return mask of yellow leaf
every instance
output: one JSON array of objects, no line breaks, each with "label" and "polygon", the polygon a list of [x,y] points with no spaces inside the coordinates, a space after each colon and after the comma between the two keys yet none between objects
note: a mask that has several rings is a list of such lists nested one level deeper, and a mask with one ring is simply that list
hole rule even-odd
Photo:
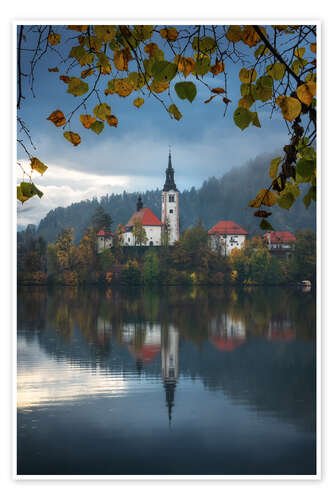
[{"label": "yellow leaf", "polygon": [[255,69],[251,70],[249,70],[244,67],[244,68],[241,69],[239,73],[239,78],[242,83],[248,84],[255,81],[257,78],[257,73]]},{"label": "yellow leaf", "polygon": [[176,40],[178,36],[178,32],[176,28],[172,27],[168,28],[165,28],[160,30],[160,36],[165,39],[172,42]]},{"label": "yellow leaf", "polygon": [[310,46],[310,50],[314,53],[316,53],[316,43],[311,43]]},{"label": "yellow leaf", "polygon": [[67,132],[69,131],[63,133],[64,137],[75,146],[79,145],[81,143],[81,139],[79,135],[79,134],[72,132]]},{"label": "yellow leaf", "polygon": [[54,33],[50,33],[48,36],[48,41],[50,45],[55,46],[59,44],[61,40],[61,35],[59,34]]},{"label": "yellow leaf", "polygon": [[276,102],[279,106],[281,110],[283,116],[285,120],[287,120],[291,122],[301,113],[302,108],[301,104],[299,100],[295,98],[286,96],[279,96],[276,100]]},{"label": "yellow leaf", "polygon": [[158,49],[158,45],[156,43],[150,42],[152,43],[148,43],[144,48],[144,51],[148,54],[150,58],[154,56],[155,53]]},{"label": "yellow leaf", "polygon": [[121,50],[116,50],[114,53],[114,63],[116,67],[119,71],[128,71],[128,63],[132,58],[129,48],[125,48]]},{"label": "yellow leaf", "polygon": [[277,194],[272,192],[267,189],[263,189],[258,192],[258,193],[255,199],[254,199],[247,205],[254,208],[258,208],[262,205],[271,206],[275,205],[279,198]]},{"label": "yellow leaf", "polygon": [[109,125],[110,126],[117,127],[118,123],[118,120],[116,116],[112,115],[111,115],[107,117],[106,120]]},{"label": "yellow leaf", "polygon": [[211,66],[210,70],[212,73],[212,74],[216,76],[218,74],[222,72],[223,72],[225,67],[223,62],[221,61],[218,62],[216,59],[215,65]]},{"label": "yellow leaf", "polygon": [[301,59],[304,56],[305,52],[305,48],[296,48],[294,51],[294,55],[299,58]]},{"label": "yellow leaf", "polygon": [[178,67],[178,71],[182,72],[186,78],[191,72],[192,72],[195,66],[195,60],[191,58],[186,58],[178,55],[174,57],[174,62]]},{"label": "yellow leaf", "polygon": [[156,93],[161,93],[168,89],[169,87],[169,83],[167,82],[161,81],[157,81],[153,80],[149,87],[151,91],[155,92]]},{"label": "yellow leaf", "polygon": [[126,97],[131,94],[132,90],[133,90],[133,86],[132,82],[131,82],[126,79],[117,79],[115,82],[114,86],[115,88],[115,92],[121,97]]},{"label": "yellow leaf", "polygon": [[261,128],[261,126],[258,116],[257,112],[253,112],[252,125],[257,127],[260,128]]},{"label": "yellow leaf", "polygon": [[227,32],[226,37],[228,40],[235,43],[241,40],[242,40],[242,31],[241,26],[235,25],[230,25]]},{"label": "yellow leaf", "polygon": [[108,42],[114,39],[116,34],[117,26],[113,25],[96,25],[95,24],[94,29],[96,36],[104,42]]},{"label": "yellow leaf", "polygon": [[[248,25],[244,26],[243,36],[242,38],[244,43],[248,45],[250,47],[256,46],[259,41],[260,41],[260,37],[259,36],[255,30],[252,25]],[[265,28],[261,27],[260,28],[261,32],[266,36],[266,32]]]},{"label": "yellow leaf", "polygon": [[38,159],[36,158],[31,158],[30,163],[30,165],[32,169],[37,171],[41,174],[43,175],[43,173],[49,168]]},{"label": "yellow leaf", "polygon": [[62,111],[58,110],[54,111],[54,113],[53,111],[47,119],[48,120],[50,120],[54,125],[58,127],[63,125],[66,123],[66,119]]},{"label": "yellow leaf", "polygon": [[179,110],[175,104],[171,104],[173,105],[170,105],[168,110],[171,115],[178,121],[182,118],[182,115]]},{"label": "yellow leaf", "polygon": [[310,81],[306,83],[301,85],[297,88],[297,95],[300,101],[308,106],[310,105],[313,99],[316,94],[316,84],[314,81]]},{"label": "yellow leaf", "polygon": [[86,114],[87,115],[82,114],[81,116],[80,114],[80,120],[82,124],[85,128],[89,129],[94,122],[96,121],[96,117],[90,116],[92,115]]},{"label": "yellow leaf", "polygon": [[84,79],[94,74],[94,70],[91,68],[86,70],[85,70],[81,72],[81,78]]},{"label": "yellow leaf", "polygon": [[144,99],[139,97],[137,98],[133,101],[134,106],[138,108],[139,108],[143,105],[144,101]]},{"label": "yellow leaf", "polygon": [[70,81],[70,77],[66,75],[60,75],[59,78],[61,80],[65,82],[63,83],[69,83]]},{"label": "yellow leaf", "polygon": [[71,25],[67,26],[67,29],[76,31],[81,32],[87,31],[88,27],[88,25]]},{"label": "yellow leaf", "polygon": [[246,109],[250,109],[254,102],[254,99],[249,95],[247,95],[243,97],[238,101],[238,106]]}]

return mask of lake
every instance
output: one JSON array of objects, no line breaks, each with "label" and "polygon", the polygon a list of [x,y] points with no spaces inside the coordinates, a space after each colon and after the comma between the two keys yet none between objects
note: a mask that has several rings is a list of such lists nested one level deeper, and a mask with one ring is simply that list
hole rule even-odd
[{"label": "lake", "polygon": [[316,318],[315,295],[311,292],[281,287],[243,289],[215,287],[144,289],[88,289],[26,287],[18,289],[17,376],[17,474],[25,475],[316,475]]}]

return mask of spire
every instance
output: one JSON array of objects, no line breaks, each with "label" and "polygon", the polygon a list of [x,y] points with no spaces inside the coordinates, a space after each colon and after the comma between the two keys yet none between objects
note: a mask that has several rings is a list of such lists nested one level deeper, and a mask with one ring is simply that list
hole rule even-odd
[{"label": "spire", "polygon": [[138,196],[137,205],[137,211],[140,211],[143,207],[143,205],[141,195]]},{"label": "spire", "polygon": [[163,192],[173,190],[178,191],[174,180],[174,170],[172,166],[171,157],[171,146],[169,146],[168,166],[166,170],[166,178],[165,183],[163,188]]},{"label": "spire", "polygon": [[169,423],[171,426],[172,416],[172,409],[174,406],[174,401],[176,385],[177,384],[176,380],[167,379],[164,381],[164,385],[166,396],[166,405],[168,409],[168,415]]}]

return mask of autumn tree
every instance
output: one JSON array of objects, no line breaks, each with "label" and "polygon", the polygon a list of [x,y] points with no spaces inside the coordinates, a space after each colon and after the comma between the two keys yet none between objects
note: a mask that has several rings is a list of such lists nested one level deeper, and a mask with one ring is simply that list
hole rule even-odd
[{"label": "autumn tree", "polygon": [[133,233],[135,245],[140,246],[146,245],[148,241],[148,239],[145,228],[139,220],[135,220],[134,223],[132,231]]},{"label": "autumn tree", "polygon": [[[224,115],[228,116],[230,107],[235,125],[243,130],[250,126],[261,128],[261,114],[267,106],[271,115],[275,114],[286,123],[286,143],[281,156],[276,158],[267,166],[271,179],[270,186],[263,186],[248,206],[255,208],[254,215],[262,219],[260,226],[264,231],[272,228],[268,220],[271,213],[262,207],[278,205],[288,211],[301,193],[300,185],[308,186],[303,201],[306,208],[316,199],[316,29],[316,25],[274,25],[270,26],[248,25],[190,25],[184,26],[116,25],[18,26],[17,39],[17,83],[18,143],[29,159],[30,170],[20,163],[24,179],[17,188],[17,197],[22,203],[36,195],[40,197],[44,194],[35,185],[32,178],[33,171],[44,175],[48,167],[43,161],[36,157],[29,129],[21,114],[24,99],[35,92],[34,83],[37,78],[37,69],[41,59],[56,55],[60,58],[57,65],[49,68],[67,93],[73,96],[73,107],[65,110],[55,109],[45,119],[62,130],[64,138],[77,148],[82,140],[78,127],[96,134],[102,133],[106,125],[116,128],[121,121],[112,112],[113,95],[130,99],[134,107],[141,108],[148,99],[155,99],[172,119],[178,121],[182,119],[181,103],[186,100],[192,103],[198,100],[198,85],[206,91],[205,104],[216,107],[218,113],[224,105]],[[238,103],[232,103],[228,91],[228,80],[233,71],[238,74],[240,89]]]}]

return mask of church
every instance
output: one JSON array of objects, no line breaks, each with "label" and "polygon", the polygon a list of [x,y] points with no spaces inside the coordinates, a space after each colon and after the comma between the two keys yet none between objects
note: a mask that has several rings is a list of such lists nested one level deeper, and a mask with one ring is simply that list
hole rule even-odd
[{"label": "church", "polygon": [[[161,220],[154,214],[150,208],[144,207],[140,195],[138,198],[136,210],[125,225],[123,236],[123,246],[161,246],[163,241],[167,245],[173,245],[180,238],[179,215],[179,192],[176,186],[174,178],[174,170],[172,166],[171,155],[171,151],[169,151],[168,164],[165,181],[162,193],[162,197]],[[97,244],[98,252],[102,252],[105,249],[113,246],[113,234],[107,231],[102,230],[97,233]],[[137,222],[143,227],[145,236],[143,243],[138,237],[135,228]]]}]

